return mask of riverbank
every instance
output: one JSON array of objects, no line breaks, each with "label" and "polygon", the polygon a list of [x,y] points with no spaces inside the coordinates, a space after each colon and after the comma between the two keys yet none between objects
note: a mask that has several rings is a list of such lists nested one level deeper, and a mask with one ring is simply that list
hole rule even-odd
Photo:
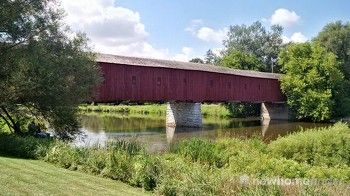
[{"label": "riverbank", "polygon": [[[134,105],[106,105],[108,104],[91,105],[84,104],[79,106],[79,111],[82,113],[88,113],[92,112],[107,113],[127,114],[136,115],[134,114],[153,116],[151,115],[160,116],[165,116],[166,114],[166,104],[156,104]],[[202,104],[202,106],[201,111],[203,116],[213,117],[228,118],[230,117],[230,113],[228,109],[222,104]]]},{"label": "riverbank", "polygon": [[123,183],[109,179],[107,179],[84,173],[72,171],[60,168],[42,161],[38,160],[19,159],[15,158],[0,157],[0,195],[121,195],[119,196],[128,195],[150,195],[141,189],[132,187]]},{"label": "riverbank", "polygon": [[77,148],[61,141],[24,138],[10,135],[1,135],[0,140],[0,153],[8,155],[39,159],[63,168],[84,172],[123,182],[136,187],[140,187],[161,195],[230,195],[234,194],[267,195],[296,195],[300,194],[313,195],[350,195],[350,128],[345,124],[338,123],[332,127],[308,130],[280,138],[268,144],[258,139],[220,139],[215,141],[203,139],[195,139],[187,140],[174,144],[166,153],[156,154],[147,153],[139,143],[131,141],[115,141],[110,143],[105,147],[96,146],[88,148]]}]

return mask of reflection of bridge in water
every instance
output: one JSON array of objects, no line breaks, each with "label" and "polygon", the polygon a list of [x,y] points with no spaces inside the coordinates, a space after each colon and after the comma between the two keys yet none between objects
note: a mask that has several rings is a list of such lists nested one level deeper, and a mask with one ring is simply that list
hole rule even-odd
[{"label": "reflection of bridge in water", "polygon": [[[217,139],[220,138],[244,138],[258,137],[267,142],[275,139],[280,135],[282,136],[290,132],[300,129],[300,127],[307,128],[311,128],[319,126],[325,126],[325,124],[302,123],[298,122],[278,121],[240,120],[208,119],[204,118],[203,123],[203,127],[199,128],[179,127],[165,126],[165,120],[163,117],[155,118],[133,118],[122,116],[84,116],[82,121],[83,129],[87,134],[85,144],[103,143],[109,140],[116,140],[120,139],[127,140],[135,140],[144,144],[151,151],[162,151],[168,148],[170,144],[186,139],[194,137],[199,138]],[[81,141],[79,145],[84,145]]]}]

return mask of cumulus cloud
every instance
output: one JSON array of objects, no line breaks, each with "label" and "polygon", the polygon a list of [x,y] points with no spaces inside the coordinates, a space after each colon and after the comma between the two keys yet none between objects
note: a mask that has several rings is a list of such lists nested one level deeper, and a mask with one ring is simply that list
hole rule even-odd
[{"label": "cumulus cloud", "polygon": [[174,60],[187,62],[191,59],[193,58],[193,49],[189,47],[183,47],[182,50],[182,52],[178,54],[175,55],[172,59]]},{"label": "cumulus cloud", "polygon": [[85,32],[90,39],[94,50],[98,52],[123,55],[159,58],[170,58],[168,49],[157,49],[153,47],[151,43],[148,42],[149,33],[145,29],[145,27],[141,20],[139,13],[134,11],[114,4],[114,0],[88,0],[90,1],[82,0],[62,0],[61,4],[66,12],[65,22],[69,25],[74,32]]},{"label": "cumulus cloud", "polygon": [[224,39],[227,33],[227,29],[221,29],[215,30],[211,28],[207,27],[201,27],[197,32],[196,36],[200,39],[208,42],[221,43]]},{"label": "cumulus cloud", "polygon": [[300,20],[300,16],[296,14],[296,12],[295,11],[291,11],[287,9],[283,8],[278,8],[280,9],[275,10],[273,14],[270,18],[269,20],[272,25],[280,25],[284,27],[289,27],[295,25]]},{"label": "cumulus cloud", "polygon": [[204,40],[202,41],[210,42],[214,43],[221,44],[227,34],[228,30],[228,28],[219,29],[215,29],[205,26],[203,26],[203,21],[199,19],[197,19],[191,21],[191,25],[185,29],[185,30],[189,32],[193,35],[199,39]]},{"label": "cumulus cloud", "polygon": [[300,32],[296,32],[295,34],[294,32],[290,38],[286,36],[282,36],[283,42],[283,43],[287,43],[291,42],[296,43],[303,43],[307,41],[308,40],[306,36],[305,36]]}]

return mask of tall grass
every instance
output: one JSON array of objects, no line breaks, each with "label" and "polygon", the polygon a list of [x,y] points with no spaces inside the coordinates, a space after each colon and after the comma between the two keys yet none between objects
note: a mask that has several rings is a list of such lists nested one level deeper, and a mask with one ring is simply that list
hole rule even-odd
[{"label": "tall grass", "polygon": [[347,124],[338,123],[333,126],[329,128],[320,128],[296,133],[283,138],[280,138],[270,144],[269,143],[269,148],[274,155],[297,161],[297,162],[302,163],[306,163],[311,165],[324,166],[350,166],[350,130]]},{"label": "tall grass", "polygon": [[[180,142],[171,147],[170,151],[163,154],[148,154],[141,145],[133,141],[115,141],[103,146],[94,146],[89,148],[75,147],[67,143],[56,141],[39,140],[35,138],[20,138],[16,136],[2,135],[0,139],[0,153],[33,158],[39,158],[64,168],[90,173],[104,177],[122,181],[131,185],[154,191],[158,194],[167,195],[252,195],[314,194],[327,194],[338,191],[346,191],[345,184],[350,182],[350,167],[348,163],[348,156],[350,151],[348,147],[350,130],[346,124],[337,124],[330,128],[310,130],[280,138],[270,144],[266,144],[258,139],[241,140],[237,139],[223,139],[215,141],[200,139],[193,139]],[[243,184],[239,178],[244,175],[252,179],[278,178],[291,179],[297,178],[306,179],[332,179],[341,182],[333,187],[329,185],[309,186],[290,186]]]}]

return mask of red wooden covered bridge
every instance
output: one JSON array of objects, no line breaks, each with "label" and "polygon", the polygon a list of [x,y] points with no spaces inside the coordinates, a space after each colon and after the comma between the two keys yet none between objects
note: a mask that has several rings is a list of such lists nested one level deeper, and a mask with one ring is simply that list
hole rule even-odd
[{"label": "red wooden covered bridge", "polygon": [[[96,102],[110,103],[122,101],[141,102],[167,102],[174,103],[169,105],[168,110],[172,110],[174,114],[179,108],[182,112],[178,115],[184,116],[185,110],[195,106],[195,103],[208,102],[243,102],[266,103],[277,103],[284,102],[285,98],[280,89],[280,74],[266,73],[261,72],[231,69],[219,66],[186,62],[130,57],[111,55],[99,54],[97,59],[102,71],[104,79],[103,84],[99,87]],[[178,119],[176,125],[180,124]]]}]

